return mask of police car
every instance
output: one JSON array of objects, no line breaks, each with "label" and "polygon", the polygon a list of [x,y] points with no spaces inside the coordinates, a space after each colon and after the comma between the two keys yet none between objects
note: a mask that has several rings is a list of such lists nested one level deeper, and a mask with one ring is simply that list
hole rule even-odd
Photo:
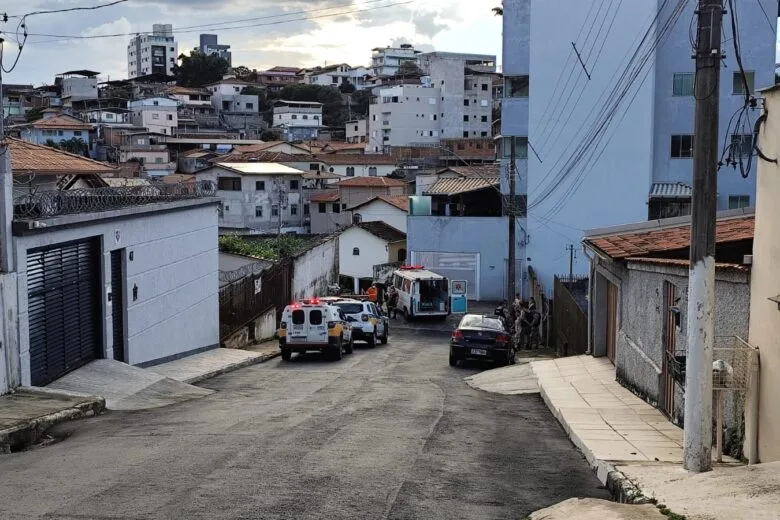
[{"label": "police car", "polygon": [[374,347],[378,343],[386,344],[388,342],[389,330],[389,326],[387,317],[383,315],[379,309],[373,302],[366,301],[342,299],[333,303],[333,305],[343,311],[348,322],[352,324],[352,341],[362,340],[367,342],[370,347]]},{"label": "police car", "polygon": [[290,361],[293,352],[302,353],[309,351],[318,351],[330,356],[333,360],[341,360],[343,353],[352,354],[353,348],[352,327],[343,311],[327,302],[323,302],[318,297],[290,304],[283,310],[278,334],[282,360]]}]

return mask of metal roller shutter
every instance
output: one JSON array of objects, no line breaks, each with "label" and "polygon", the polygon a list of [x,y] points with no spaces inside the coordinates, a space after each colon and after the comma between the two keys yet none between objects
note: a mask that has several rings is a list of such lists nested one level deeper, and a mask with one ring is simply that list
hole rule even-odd
[{"label": "metal roller shutter", "polygon": [[27,251],[28,314],[29,330],[31,384],[37,386],[45,385],[101,356],[100,323],[100,262],[98,240],[92,240],[59,245]]}]

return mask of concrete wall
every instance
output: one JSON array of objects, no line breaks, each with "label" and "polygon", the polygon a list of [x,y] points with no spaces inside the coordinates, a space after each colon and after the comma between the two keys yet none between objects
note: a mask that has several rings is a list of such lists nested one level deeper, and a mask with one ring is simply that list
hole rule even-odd
[{"label": "concrete wall", "polygon": [[[426,143],[439,144],[441,137],[442,128],[449,123],[450,115],[445,113],[442,107],[442,89],[436,85],[432,88],[419,85],[405,85],[381,89],[376,103],[369,106],[367,149],[373,151],[381,151],[383,146],[408,146],[412,143]],[[387,102],[387,98],[397,97],[398,102]],[[389,140],[383,140],[386,135]]]},{"label": "concrete wall", "polygon": [[2,320],[0,320],[0,336],[2,343],[0,347],[0,395],[8,392],[13,388],[21,384],[18,355],[13,347],[18,342],[18,299],[17,274],[13,272],[0,274],[0,313],[2,313]]},{"label": "concrete wall", "polygon": [[[26,266],[28,249],[95,237],[100,239],[102,253],[103,341],[105,357],[113,359],[112,308],[107,296],[111,291],[110,254],[112,250],[122,249],[126,275],[124,290],[127,358],[130,364],[148,364],[163,359],[217,346],[219,342],[218,307],[218,280],[217,211],[214,202],[185,201],[154,207],[171,210],[153,213],[136,207],[131,214],[126,211],[79,215],[79,223],[68,226],[58,226],[51,222],[43,231],[28,235],[15,237],[15,255],[18,273],[19,322],[18,351],[22,384],[30,385],[30,364],[27,305],[27,283]],[[125,216],[121,218],[109,218],[112,214]]]},{"label": "concrete wall", "polygon": [[[780,166],[764,161],[758,161],[757,198],[751,286],[749,342],[760,350],[760,381],[758,403],[758,455],[761,462],[780,461],[780,412],[777,405],[777,397],[780,393],[780,313],[777,303],[768,299],[780,296],[780,242],[776,239],[780,233],[780,177]],[[762,150],[769,158],[780,157],[780,93],[773,91],[764,94],[765,105],[769,116],[763,127],[759,143]],[[746,438],[751,439],[752,432],[746,432]]]},{"label": "concrete wall", "polygon": [[[336,231],[341,228],[348,226],[352,224],[352,219],[351,212],[341,209],[341,201],[323,203],[313,202],[310,205],[310,230],[312,234],[328,234]],[[338,214],[332,209],[336,204],[340,209]],[[320,213],[320,204],[324,204],[324,212]]]},{"label": "concrete wall", "polygon": [[[240,349],[252,344],[268,340],[273,338],[276,332],[276,308],[271,308],[265,313],[261,315],[240,330],[236,332],[222,343],[222,347],[229,348]],[[250,339],[250,331],[254,331],[254,339]]]},{"label": "concrete wall", "polygon": [[297,300],[319,296],[327,295],[327,286],[338,282],[339,268],[339,241],[337,237],[332,237],[294,259],[293,288],[293,299]]},{"label": "concrete wall", "polygon": [[[360,228],[354,227],[344,231],[339,237],[338,243],[339,255],[339,271],[341,275],[359,278],[373,278],[373,265],[388,263],[389,254],[387,242]],[[358,248],[360,255],[353,255],[353,248]]]},{"label": "concrete wall", "polygon": [[395,228],[406,233],[407,229],[407,212],[401,210],[396,207],[385,202],[380,199],[371,202],[356,209],[353,214],[359,214],[363,222],[382,221]]}]

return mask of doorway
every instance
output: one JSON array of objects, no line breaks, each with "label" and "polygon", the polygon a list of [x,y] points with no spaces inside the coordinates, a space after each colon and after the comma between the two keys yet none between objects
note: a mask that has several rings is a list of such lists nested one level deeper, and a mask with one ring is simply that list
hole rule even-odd
[{"label": "doorway", "polygon": [[113,357],[115,361],[127,362],[125,343],[125,299],[123,282],[125,278],[123,260],[125,249],[111,251],[111,287],[112,317]]}]

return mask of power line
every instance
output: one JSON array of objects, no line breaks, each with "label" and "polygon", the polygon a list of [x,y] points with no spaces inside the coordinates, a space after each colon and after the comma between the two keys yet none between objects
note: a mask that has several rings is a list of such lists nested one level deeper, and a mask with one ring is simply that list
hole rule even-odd
[{"label": "power line", "polygon": [[775,34],[777,29],[776,26],[777,25],[773,26],[767,13],[762,4],[762,0],[756,0],[756,1],[760,8],[773,34]]},{"label": "power line", "polygon": [[23,19],[32,16],[47,14],[53,14],[77,11],[81,11],[96,10],[127,2],[129,0],[115,0],[108,3],[95,6],[79,7],[67,8],[52,10],[44,10],[27,13],[23,15],[7,15],[8,18],[19,18]]}]

